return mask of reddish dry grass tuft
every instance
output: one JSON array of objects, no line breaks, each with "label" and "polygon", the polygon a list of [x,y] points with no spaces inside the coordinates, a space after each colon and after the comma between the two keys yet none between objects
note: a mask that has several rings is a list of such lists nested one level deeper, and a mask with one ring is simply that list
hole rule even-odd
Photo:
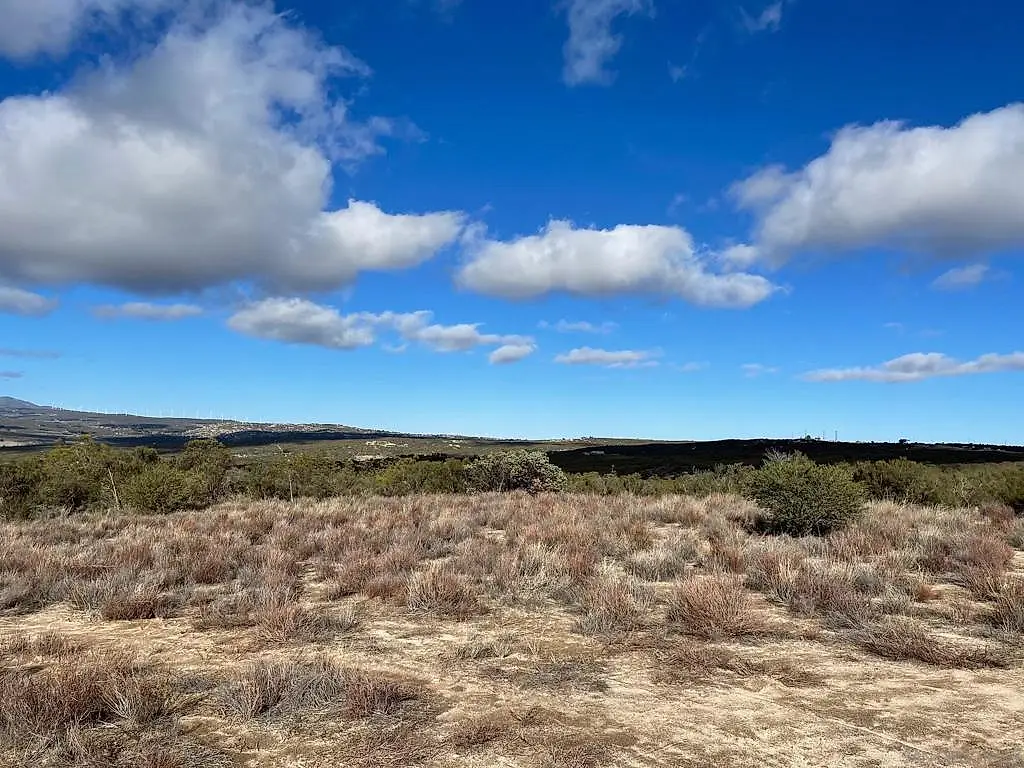
[{"label": "reddish dry grass tuft", "polygon": [[516,729],[509,713],[502,713],[494,712],[460,721],[456,723],[449,738],[449,743],[457,749],[471,749],[495,742],[506,737]]},{"label": "reddish dry grass tuft", "polygon": [[818,673],[785,659],[757,660],[742,655],[734,650],[700,643],[687,642],[674,644],[668,649],[655,652],[656,667],[654,673],[654,679],[659,682],[674,684],[704,683],[721,677],[722,673],[743,677],[770,677],[789,687],[803,687],[822,683],[824,678]]},{"label": "reddish dry grass tuft", "polygon": [[27,633],[15,636],[2,645],[0,649],[6,654],[31,657],[54,657],[59,658],[81,653],[86,647],[85,643],[56,631],[47,631],[33,635]]},{"label": "reddish dry grass tuft", "polygon": [[968,645],[930,634],[919,622],[903,617],[886,617],[880,621],[852,634],[852,639],[862,648],[885,658],[897,661],[916,660],[937,666],[949,668],[960,668],[1009,667],[1014,657],[1004,649],[991,646]]},{"label": "reddish dry grass tuft", "polygon": [[766,620],[753,603],[751,595],[743,588],[741,580],[720,574],[692,579],[678,584],[669,597],[666,618],[669,624],[684,632],[710,639],[716,639],[754,634],[765,631],[767,627]]},{"label": "reddish dry grass tuft", "polygon": [[953,580],[968,589],[975,596],[984,599],[992,598],[999,592],[1007,569],[1013,557],[1014,551],[1004,540],[990,534],[977,534],[967,539],[959,550],[952,553],[951,564],[954,571]]},{"label": "reddish dry grass tuft", "polygon": [[398,715],[405,704],[422,699],[425,691],[419,684],[374,671],[359,670],[343,667],[325,656],[287,661],[258,660],[249,665],[234,681],[222,687],[217,696],[221,711],[248,719],[265,716],[292,715],[313,712],[333,712],[347,718],[365,718],[375,714]]},{"label": "reddish dry grass tuft", "polygon": [[143,725],[178,712],[187,704],[172,677],[163,670],[145,668],[128,654],[117,652],[90,652],[81,656],[61,658],[56,664],[37,671],[8,671],[0,673],[0,686],[5,693],[0,699],[0,732],[13,742],[42,738],[53,739],[77,727],[120,721]]}]

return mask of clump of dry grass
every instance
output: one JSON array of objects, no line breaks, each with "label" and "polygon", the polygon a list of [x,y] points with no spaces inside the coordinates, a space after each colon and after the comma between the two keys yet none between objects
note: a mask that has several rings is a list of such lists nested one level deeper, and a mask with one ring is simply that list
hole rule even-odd
[{"label": "clump of dry grass", "polygon": [[358,626],[359,621],[352,606],[344,606],[329,612],[288,600],[270,599],[257,606],[253,615],[261,637],[269,642],[285,642],[289,641],[312,642],[327,640],[351,631]]},{"label": "clump of dry grass", "polygon": [[603,692],[608,689],[607,668],[604,663],[586,656],[572,656],[560,658],[531,661],[522,665],[489,665],[481,668],[481,674],[487,677],[510,682],[523,689],[543,689],[559,691],[571,690],[593,692]]},{"label": "clump of dry grass", "polygon": [[724,673],[740,677],[770,677],[789,687],[800,687],[819,684],[824,680],[820,674],[786,659],[756,660],[728,648],[700,643],[685,642],[674,644],[667,649],[661,649],[655,652],[656,665],[654,671],[654,679],[658,682],[677,684],[703,683],[717,679]]},{"label": "clump of dry grass", "polygon": [[104,620],[119,621],[127,621],[169,617],[183,601],[177,595],[161,591],[157,586],[149,584],[140,584],[121,588],[114,587],[102,600],[99,606],[99,614]]},{"label": "clump of dry grass", "polygon": [[656,542],[652,548],[631,553],[623,564],[626,571],[640,578],[654,582],[669,580],[685,573],[688,566],[697,560],[699,553],[698,543],[692,531],[674,531],[664,539]]},{"label": "clump of dry grass", "polygon": [[767,627],[766,619],[756,607],[749,592],[744,589],[739,578],[722,575],[712,575],[685,581],[675,586],[669,597],[666,618],[670,625],[684,632],[709,639],[717,639],[754,634],[765,631]]},{"label": "clump of dry grass", "polygon": [[544,768],[595,768],[608,764],[609,750],[605,745],[577,739],[573,739],[560,743],[550,744],[545,747],[545,753],[540,765]]},{"label": "clump of dry grass", "polygon": [[[789,602],[790,608],[801,616],[820,615],[830,628],[849,628],[861,626],[875,615],[876,611],[870,599],[858,586],[856,574],[848,567],[842,564],[826,562],[814,565],[805,562],[798,571],[793,588],[793,595]],[[877,588],[874,581],[864,585],[871,591]]]},{"label": "clump of dry grass", "polygon": [[584,613],[577,623],[577,629],[586,634],[601,634],[635,630],[643,627],[646,615],[653,603],[653,591],[631,576],[618,574],[610,569],[605,569],[583,586],[580,592],[579,601]]},{"label": "clump of dry grass", "polygon": [[529,643],[516,633],[505,631],[493,636],[478,635],[452,649],[446,654],[447,658],[458,661],[487,659],[492,658],[505,658],[514,654],[521,645],[529,646]]},{"label": "clump of dry grass", "polygon": [[385,601],[397,601],[407,595],[408,589],[409,576],[405,573],[385,572],[370,577],[362,587],[361,593],[372,598],[378,598]]},{"label": "clump of dry grass", "polygon": [[170,674],[158,668],[146,668],[128,653],[109,652],[90,652],[78,657],[64,657],[52,665],[36,671],[9,670],[0,673],[0,689],[5,693],[0,699],[0,732],[13,742],[35,739],[51,740],[67,734],[70,729],[120,721],[138,725],[145,725],[180,712],[189,703]]},{"label": "clump of dry grass", "polygon": [[427,570],[415,573],[408,579],[406,604],[412,611],[428,613],[456,619],[465,619],[471,616],[486,611],[476,592],[463,576],[443,565],[429,567]]},{"label": "clump of dry grass", "polygon": [[951,580],[967,588],[976,597],[987,599],[994,597],[1000,590],[1007,569],[1013,557],[1014,550],[1003,539],[986,532],[969,537],[950,559],[954,573]]},{"label": "clump of dry grass", "polygon": [[221,687],[217,697],[222,712],[248,719],[266,716],[298,715],[314,712],[331,712],[347,718],[365,718],[375,714],[398,714],[406,703],[422,699],[426,692],[419,684],[393,677],[380,672],[346,668],[326,657],[282,661],[256,660],[241,672],[235,680]]},{"label": "clump of dry grass", "polygon": [[361,557],[337,566],[333,563],[328,564],[330,572],[326,579],[325,595],[329,599],[333,600],[359,593],[374,575],[375,562],[371,558]]},{"label": "clump of dry grass", "polygon": [[782,604],[789,604],[796,596],[796,582],[806,557],[803,551],[787,539],[760,539],[746,554],[747,563],[746,584],[762,591],[771,599]]},{"label": "clump of dry grass", "polygon": [[1008,579],[996,593],[991,612],[987,617],[988,622],[1003,631],[1011,633],[1024,633],[1024,578]]},{"label": "clump of dry grass", "polygon": [[1013,661],[1013,656],[1004,649],[988,645],[983,646],[969,645],[931,634],[918,622],[905,617],[887,617],[850,635],[857,645],[877,655],[896,661],[916,660],[937,666],[949,668],[961,668],[1008,667]]},{"label": "clump of dry grass", "polygon": [[80,653],[85,649],[86,644],[79,640],[56,631],[51,630],[36,634],[27,633],[14,636],[0,646],[3,654],[14,656],[39,657],[65,657]]},{"label": "clump of dry grass", "polygon": [[456,722],[449,737],[449,743],[457,749],[470,749],[480,747],[508,737],[515,729],[514,722],[508,712],[492,712]]},{"label": "clump of dry grass", "polygon": [[[141,731],[129,728],[115,727],[73,729],[63,736],[47,751],[46,766],[56,768],[228,768],[234,764],[230,756],[195,739],[180,733],[178,727],[160,725]],[[38,752],[26,749],[11,768],[36,768],[40,765]]]}]

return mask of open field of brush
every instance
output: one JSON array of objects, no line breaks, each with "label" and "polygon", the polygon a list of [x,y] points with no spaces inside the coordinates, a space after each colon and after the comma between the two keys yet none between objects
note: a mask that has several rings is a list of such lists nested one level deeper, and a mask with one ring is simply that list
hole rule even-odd
[{"label": "open field of brush", "polygon": [[733,495],[699,498],[516,493],[311,501],[228,501],[210,509],[157,516],[98,514],[0,524],[0,765],[168,768],[342,766],[718,766],[733,768],[784,766],[1024,766],[1024,522],[1005,507],[953,509],[874,503],[853,523],[825,537],[792,538],[755,533],[756,506]]}]

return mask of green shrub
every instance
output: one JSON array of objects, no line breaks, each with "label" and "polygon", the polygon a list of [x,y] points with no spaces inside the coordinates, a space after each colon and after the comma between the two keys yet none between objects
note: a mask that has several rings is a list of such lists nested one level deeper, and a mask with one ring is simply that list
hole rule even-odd
[{"label": "green shrub", "polygon": [[213,504],[223,496],[226,490],[226,479],[232,460],[230,451],[219,442],[209,439],[199,439],[188,442],[182,452],[175,457],[174,465],[185,473],[182,477],[186,480],[188,494],[192,503],[201,506]]},{"label": "green shrub", "polygon": [[568,485],[568,479],[563,470],[553,464],[545,453],[520,449],[494,453],[481,457],[469,464],[465,472],[467,489],[474,491],[503,491],[524,490],[535,492],[564,490]]},{"label": "green shrub", "polygon": [[999,473],[992,485],[991,499],[1010,506],[1018,514],[1024,513],[1024,464],[1008,465]]},{"label": "green shrub", "polygon": [[46,506],[76,512],[98,505],[112,506],[115,502],[116,492],[115,470],[120,475],[125,463],[125,454],[84,436],[72,444],[55,447],[44,454],[40,469],[41,473],[38,491],[41,503]]},{"label": "green shrub", "polygon": [[374,477],[374,488],[379,494],[391,496],[418,493],[457,493],[466,491],[463,461],[456,459],[441,461],[418,460],[403,458],[379,470]]},{"label": "green shrub", "polygon": [[864,462],[857,465],[854,472],[854,479],[861,483],[869,497],[881,500],[890,500],[907,503],[934,504],[942,501],[940,472],[925,465],[903,458],[884,461]]},{"label": "green shrub", "polygon": [[788,456],[771,457],[751,476],[748,487],[750,495],[767,511],[767,517],[762,521],[771,532],[793,535],[825,534],[852,520],[860,513],[863,505],[862,490],[853,480],[847,467],[816,464],[801,453]]},{"label": "green shrub", "polygon": [[169,461],[159,461],[139,468],[121,480],[120,489],[122,503],[137,511],[143,512],[166,513],[182,510],[203,508],[210,503],[208,479],[204,474],[196,470],[184,470]]},{"label": "green shrub", "polygon": [[30,517],[40,502],[38,490],[41,477],[40,465],[38,461],[20,461],[0,464],[0,519],[25,519]]}]

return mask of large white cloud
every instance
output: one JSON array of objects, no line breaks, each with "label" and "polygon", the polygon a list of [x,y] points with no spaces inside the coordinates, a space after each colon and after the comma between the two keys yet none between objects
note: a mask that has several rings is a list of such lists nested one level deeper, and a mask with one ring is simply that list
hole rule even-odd
[{"label": "large white cloud", "polygon": [[345,101],[333,97],[336,77],[368,75],[368,67],[343,49],[325,46],[264,4],[214,3],[206,14],[180,16],[156,46],[131,63],[106,63],[62,93],[7,98],[0,105],[0,277],[25,284],[92,282],[158,295],[245,279],[294,290],[329,289],[351,281],[359,271],[406,268],[424,261],[458,236],[464,217],[455,212],[392,216],[371,203],[351,201],[341,210],[325,212],[335,163],[353,163],[381,151],[380,138],[397,130],[395,122],[381,118],[354,121]]},{"label": "large white cloud", "polygon": [[505,363],[521,359],[536,350],[533,339],[527,336],[482,333],[478,324],[443,325],[432,323],[433,315],[429,310],[406,313],[385,312],[379,313],[362,312],[343,315],[337,309],[300,298],[270,298],[255,302],[239,310],[229,318],[228,325],[234,330],[250,336],[289,343],[315,345],[335,349],[352,349],[373,345],[382,331],[394,332],[406,342],[416,342],[436,352],[466,351],[483,346],[497,346],[490,358],[492,363]]},{"label": "large white cloud", "polygon": [[238,311],[229,318],[228,325],[234,330],[253,337],[298,344],[306,344],[335,349],[352,349],[371,345],[375,340],[375,317],[358,314],[344,316],[332,307],[323,306],[301,298],[272,298],[256,302]]},{"label": "large white cloud", "polygon": [[1024,104],[1019,103],[968,117],[955,126],[909,127],[899,122],[882,122],[866,127],[849,126],[839,131],[827,152],[792,174],[779,167],[766,168],[736,185],[733,191],[740,205],[753,210],[757,216],[755,239],[761,258],[778,264],[800,250],[848,251],[874,246],[902,247],[942,258],[967,258],[1024,245]]},{"label": "large white cloud", "polygon": [[564,4],[568,17],[569,37],[563,48],[564,57],[563,80],[567,85],[594,84],[609,84],[614,77],[605,65],[621,50],[622,38],[611,31],[612,25],[617,17],[653,10],[652,0],[569,0]]},{"label": "large white cloud", "polygon": [[621,293],[648,293],[677,296],[699,306],[746,307],[764,300],[776,290],[776,286],[762,276],[744,273],[717,274],[709,270],[708,262],[697,254],[691,236],[682,228],[653,225],[620,225],[610,229],[581,229],[566,221],[551,221],[541,233],[504,242],[478,236],[469,245],[469,258],[458,274],[458,282],[465,287],[484,293],[509,298],[529,298],[556,291],[593,296]]},{"label": "large white cloud", "polygon": [[886,362],[878,366],[815,370],[803,375],[804,380],[819,382],[832,382],[858,380],[876,382],[910,382],[931,378],[1011,371],[1024,371],[1024,352],[1015,352],[1007,354],[984,354],[973,360],[961,361],[941,353],[911,353]]}]

